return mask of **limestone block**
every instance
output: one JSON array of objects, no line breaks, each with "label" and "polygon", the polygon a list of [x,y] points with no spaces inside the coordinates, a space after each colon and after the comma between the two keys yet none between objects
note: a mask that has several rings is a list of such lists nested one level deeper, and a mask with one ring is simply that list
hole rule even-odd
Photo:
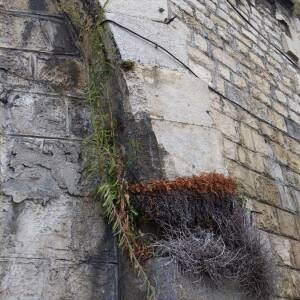
[{"label": "limestone block", "polygon": [[279,233],[279,223],[277,213],[278,209],[275,208],[271,206],[270,206],[257,201],[253,202],[253,207],[255,215],[255,223],[260,229],[265,230],[270,232]]},{"label": "limestone block", "polygon": [[54,259],[77,260],[86,260],[102,262],[117,262],[117,256],[116,247],[108,224],[104,222],[101,204],[84,198],[76,198],[65,195],[61,195],[45,205],[30,200],[19,205],[12,202],[10,198],[1,196],[2,209],[0,213],[0,237],[2,242],[0,246],[0,253],[1,257],[50,257]]},{"label": "limestone block", "polygon": [[189,66],[191,69],[197,76],[199,78],[205,82],[209,84],[213,83],[212,82],[212,71],[209,70],[201,65],[197,63],[193,60],[191,60],[193,59],[189,60]]},{"label": "limestone block", "polygon": [[9,72],[14,74],[18,74],[18,76],[22,76],[25,79],[33,79],[33,68],[32,66],[35,58],[34,54],[18,51],[11,52],[11,51],[5,49],[1,49],[0,52],[0,63],[2,70],[5,69]]},{"label": "limestone block", "polygon": [[179,0],[174,0],[170,1],[170,6],[172,13],[178,15],[179,12],[183,11],[188,14],[191,15],[193,14],[193,7],[187,3],[183,1]]},{"label": "limestone block", "polygon": [[156,1],[149,0],[144,1],[128,0],[112,0],[108,1],[102,0],[98,0],[102,6],[106,1],[105,12],[112,12],[118,14],[147,18],[149,19],[163,22],[168,16],[168,11],[167,0],[154,0]]},{"label": "limestone block", "polygon": [[255,150],[254,142],[253,137],[253,132],[254,130],[247,126],[243,124],[241,124],[240,132],[241,140],[244,145],[251,150]]},{"label": "limestone block", "polygon": [[250,57],[250,60],[257,65],[264,69],[265,68],[263,60],[257,55],[256,55],[251,52],[249,53]]},{"label": "limestone block", "polygon": [[285,104],[287,103],[287,98],[280,90],[276,90],[275,93],[276,96],[278,101]]},{"label": "limestone block", "polygon": [[298,140],[300,140],[300,124],[298,124],[295,122],[289,119],[286,120],[287,128],[289,135],[290,135]]},{"label": "limestone block", "polygon": [[35,79],[44,83],[46,83],[55,90],[59,92],[64,91],[64,93],[72,93],[70,94],[82,93],[86,85],[86,75],[84,63],[80,60],[72,57],[66,57],[43,55],[39,55],[37,62],[36,70],[35,75]]},{"label": "limestone block", "polygon": [[67,125],[66,122],[66,109],[64,99],[55,97],[21,93],[14,92],[10,94],[7,105],[5,105],[5,127],[4,129],[6,133],[15,134],[41,135],[56,136],[66,136]]},{"label": "limestone block", "polygon": [[[297,172],[299,172],[300,170],[300,164],[299,155],[292,153],[293,152],[289,152],[287,153],[288,159],[288,164],[290,168]],[[300,126],[299,127],[300,129]]]},{"label": "limestone block", "polygon": [[74,54],[78,52],[66,27],[63,21],[57,20],[51,20],[43,19],[18,16],[11,15],[3,12],[0,16],[0,46],[6,48],[17,48],[31,50],[47,51],[72,53]]},{"label": "limestone block", "polygon": [[298,241],[292,241],[292,246],[294,258],[293,262],[295,267],[299,269],[300,269],[300,242]]},{"label": "limestone block", "polygon": [[256,151],[265,155],[268,155],[270,153],[269,146],[263,136],[261,135],[256,131],[251,131],[255,148]]},{"label": "limestone block", "polygon": [[285,186],[281,184],[277,183],[277,186],[281,196],[281,206],[282,208],[292,212],[296,214],[299,210],[298,198],[296,190],[293,189],[293,188]]},{"label": "limestone block", "polygon": [[8,103],[3,107],[5,124],[3,126],[4,132],[11,134],[19,134],[54,137],[63,137],[82,138],[90,131],[89,116],[90,116],[89,111],[86,107],[82,105],[82,100],[54,96],[17,92],[11,92],[8,98]]},{"label": "limestone block", "polygon": [[300,191],[297,190],[293,188],[289,188],[289,195],[292,199],[291,204],[290,203],[286,204],[286,206],[283,205],[283,207],[287,207],[288,209],[297,213],[298,215],[300,212],[300,205],[299,201],[300,197]]},{"label": "limestone block", "polygon": [[67,127],[68,133],[67,131],[68,136],[81,139],[87,137],[87,135],[91,133],[92,128],[91,127],[91,113],[90,109],[85,103],[83,99],[69,98],[66,99],[68,114],[68,121],[69,125]]},{"label": "limestone block", "polygon": [[284,179],[290,184],[298,189],[299,189],[300,185],[300,175],[288,169],[283,169]]},{"label": "limestone block", "polygon": [[161,68],[160,69],[154,68],[145,68],[143,69],[136,69],[139,78],[139,82],[135,81],[132,87],[129,82],[130,90],[128,112],[137,116],[143,112],[149,113],[150,118],[159,119],[195,125],[212,126],[211,116],[209,116],[210,104],[210,96],[207,84],[190,74]]},{"label": "limestone block", "polygon": [[280,198],[280,193],[276,185],[276,182],[267,178],[264,176],[258,175],[255,180],[256,187],[259,199],[263,200],[272,205],[276,205],[279,206],[280,204],[281,196]]},{"label": "limestone block", "polygon": [[270,239],[273,251],[277,260],[278,260],[278,263],[289,266],[292,266],[293,258],[293,256],[292,241],[286,238],[274,235],[270,235]]},{"label": "limestone block", "polygon": [[218,129],[226,136],[230,137],[233,141],[237,142],[239,141],[238,126],[237,122],[231,118],[222,113],[217,112],[213,112],[212,117],[215,125],[217,129]]},{"label": "limestone block", "polygon": [[251,91],[251,95],[255,98],[261,102],[270,106],[271,106],[271,102],[270,98],[265,95],[264,93],[259,90],[255,88],[252,88]]},{"label": "limestone block", "polygon": [[298,270],[294,270],[286,268],[280,268],[279,272],[278,283],[275,293],[277,295],[282,297],[296,299],[300,297],[300,273]]},{"label": "limestone block", "polygon": [[227,158],[229,158],[233,160],[237,160],[237,144],[233,142],[228,139],[225,138],[224,141],[224,153]]},{"label": "limestone block", "polygon": [[[186,26],[177,19],[169,25],[156,22],[135,17],[131,17],[110,13],[106,14],[107,19],[111,19],[148,38],[159,44],[167,49],[179,59],[185,63],[187,63],[187,56],[186,43],[189,31]],[[176,61],[163,51],[159,49],[131,33],[112,24],[108,24],[111,30],[122,60],[132,60],[144,65],[148,65],[174,68],[179,69],[183,69],[182,65]]]},{"label": "limestone block", "polygon": [[225,87],[225,93],[227,97],[238,104],[242,105],[242,107],[247,108],[245,109],[249,108],[249,97],[246,92],[243,91],[235,87],[235,86],[228,82],[226,82]]},{"label": "limestone block", "polygon": [[247,87],[247,81],[242,77],[234,74],[233,76],[233,80],[235,84],[236,85],[240,88],[242,89],[246,89]]},{"label": "limestone block", "polygon": [[28,52],[12,51],[5,49],[0,49],[0,62],[6,71],[0,71],[0,83],[8,90],[12,89],[12,85],[16,89],[28,92],[30,91],[34,92],[68,94],[78,96],[82,98],[86,83],[86,73],[84,64],[80,59],[68,56],[60,56],[45,54],[36,54]]},{"label": "limestone block", "polygon": [[[295,94],[293,98],[289,98],[289,108],[293,110],[297,113],[300,114],[300,96],[296,95]],[[300,73],[299,75],[299,80],[300,78]],[[300,81],[299,84],[300,85]],[[300,86],[298,87],[300,88]]]},{"label": "limestone block", "polygon": [[218,60],[224,64],[231,69],[231,70],[236,71],[236,63],[235,59],[230,56],[224,51],[219,49],[220,48],[215,48],[213,52],[213,56]]},{"label": "limestone block", "polygon": [[223,151],[221,137],[218,131],[212,128],[181,124],[164,121],[152,120],[152,124],[153,130],[156,136],[159,147],[165,152],[164,159],[165,171],[167,178],[173,178],[187,176],[198,175],[203,172],[215,171],[227,174],[222,156]]},{"label": "limestone block", "polygon": [[1,150],[6,157],[2,166],[2,175],[4,176],[2,184],[2,190],[5,195],[10,196],[15,203],[20,203],[27,199],[35,200],[44,203],[59,196],[63,191],[72,195],[83,195],[83,188],[80,184],[81,180],[81,170],[79,153],[81,149],[80,144],[73,142],[38,139],[26,138],[11,138],[6,141],[6,148]]},{"label": "limestone block", "polygon": [[295,239],[299,239],[300,238],[300,234],[297,229],[297,225],[296,222],[299,217],[295,215],[282,210],[277,210],[278,214],[278,218],[280,227],[280,231],[283,235],[288,236]]},{"label": "limestone block", "polygon": [[239,185],[240,191],[245,194],[252,197],[257,197],[257,193],[255,183],[256,173],[244,167],[237,163],[230,160],[226,162],[226,166],[228,170],[229,176],[231,176]]},{"label": "limestone block", "polygon": [[24,258],[1,259],[0,263],[2,272],[1,277],[2,278],[1,291],[3,291],[1,296],[8,300],[21,299],[51,299],[55,300],[64,299],[72,299],[76,300],[85,299],[101,299],[114,300],[118,299],[117,294],[117,282],[116,278],[117,266],[113,264],[89,264],[85,262],[80,263],[72,261],[65,260],[37,259],[24,257]]},{"label": "limestone block", "polygon": [[241,163],[246,165],[252,169],[257,171],[260,172],[264,172],[265,169],[263,157],[259,154],[248,150],[242,147],[238,147],[238,156],[239,160]]},{"label": "limestone block", "polygon": [[[202,51],[206,53],[208,50],[208,41],[200,35],[199,34],[195,34],[194,37],[194,42],[197,47]],[[197,2],[197,3],[201,4],[198,2]]]},{"label": "limestone block", "polygon": [[288,114],[288,109],[283,105],[277,102],[274,102],[273,105],[273,109],[277,112],[284,116],[284,117],[288,117],[289,113]]},{"label": "limestone block", "polygon": [[[188,54],[191,60],[192,60],[196,63],[202,65],[206,68],[210,70],[213,70],[215,65],[215,62],[209,57],[207,53],[204,53],[196,48],[189,46],[188,49]],[[202,38],[205,42],[206,42],[206,40]]]},{"label": "limestone block", "polygon": [[287,128],[285,120],[285,118],[281,115],[272,110],[270,110],[269,113],[269,118],[267,118],[267,120],[269,119],[271,120],[271,124],[277,128],[283,131],[287,132]]},{"label": "limestone block", "polygon": [[5,9],[8,10],[14,10],[29,11],[53,13],[56,11],[56,4],[55,0],[19,0],[15,1],[7,0],[0,0],[0,6]]}]

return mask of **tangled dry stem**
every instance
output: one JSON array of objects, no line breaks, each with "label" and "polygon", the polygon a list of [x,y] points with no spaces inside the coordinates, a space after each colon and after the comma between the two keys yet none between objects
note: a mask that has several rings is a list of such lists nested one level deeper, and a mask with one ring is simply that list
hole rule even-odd
[{"label": "tangled dry stem", "polygon": [[212,173],[190,179],[181,179],[169,182],[157,182],[135,185],[130,187],[132,199],[137,210],[147,219],[157,225],[160,229],[160,238],[155,244],[156,253],[161,256],[171,256],[179,267],[181,272],[198,279],[205,278],[214,284],[220,286],[225,282],[231,281],[239,286],[241,290],[253,299],[268,299],[272,286],[273,273],[271,259],[259,233],[252,227],[246,211],[235,195],[235,186],[232,180],[218,174]]}]

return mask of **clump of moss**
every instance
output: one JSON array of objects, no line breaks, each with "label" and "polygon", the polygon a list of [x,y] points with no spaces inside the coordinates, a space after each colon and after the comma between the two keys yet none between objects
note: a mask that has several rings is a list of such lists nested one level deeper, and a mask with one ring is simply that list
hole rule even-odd
[{"label": "clump of moss", "polygon": [[172,181],[158,181],[142,184],[130,185],[129,190],[133,205],[140,215],[153,224],[159,229],[158,239],[155,244],[156,254],[162,256],[169,256],[173,258],[182,272],[198,280],[204,277],[215,285],[221,286],[224,281],[232,280],[242,291],[253,299],[267,299],[271,290],[272,282],[272,273],[270,259],[258,232],[252,227],[246,211],[236,193],[236,187],[232,179],[216,173],[211,173],[191,178],[182,178]]},{"label": "clump of moss", "polygon": [[126,72],[133,70],[133,69],[135,65],[134,61],[128,60],[124,60],[126,61],[122,61],[121,66],[122,69]]}]

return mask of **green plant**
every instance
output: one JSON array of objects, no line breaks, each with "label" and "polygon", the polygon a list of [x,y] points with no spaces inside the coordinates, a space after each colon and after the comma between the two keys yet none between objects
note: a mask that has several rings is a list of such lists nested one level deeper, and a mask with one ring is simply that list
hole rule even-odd
[{"label": "green plant", "polygon": [[[60,6],[61,11],[67,14],[74,27],[81,41],[81,46],[88,70],[88,80],[86,90],[86,96],[91,112],[91,118],[92,132],[90,136],[85,139],[83,152],[85,171],[85,177],[88,182],[96,182],[96,187],[93,188],[92,194],[94,198],[102,201],[105,214],[109,222],[118,241],[118,246],[127,253],[138,276],[142,278],[147,290],[147,299],[151,300],[155,300],[155,290],[148,278],[141,263],[147,252],[147,246],[139,242],[139,234],[134,225],[134,220],[137,214],[130,202],[129,195],[127,192],[127,183],[124,177],[124,162],[121,155],[119,146],[116,140],[116,123],[112,111],[112,105],[110,97],[106,93],[106,85],[113,71],[113,67],[107,60],[105,56],[105,49],[102,42],[103,38],[104,30],[102,23],[104,19],[103,8],[98,7],[98,14],[91,18],[82,13],[81,7],[76,7],[73,3],[67,2]],[[129,67],[133,67],[132,63]]]}]

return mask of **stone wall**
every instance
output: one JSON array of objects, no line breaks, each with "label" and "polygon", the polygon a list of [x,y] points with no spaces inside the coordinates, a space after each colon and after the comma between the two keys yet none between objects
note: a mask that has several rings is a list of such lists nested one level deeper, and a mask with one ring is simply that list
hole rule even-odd
[{"label": "stone wall", "polygon": [[[174,178],[209,171],[217,171],[234,177],[246,197],[254,224],[260,229],[276,260],[279,275],[273,299],[300,299],[300,143],[300,74],[297,60],[300,56],[297,46],[298,24],[282,0],[270,5],[268,0],[230,0],[245,19],[225,0],[110,0],[106,8],[106,18],[113,20],[164,47],[175,55],[181,63],[161,49],[112,23],[106,23],[107,35],[104,41],[108,57],[114,65],[115,73],[107,88],[114,102],[119,123],[119,136],[129,163],[128,178],[136,181],[154,178]],[[1,0],[0,5],[0,166],[1,182],[0,225],[0,299],[145,299],[143,288],[123,259],[119,278],[119,258],[108,227],[102,217],[100,205],[88,199],[86,189],[82,181],[81,141],[89,131],[89,111],[84,102],[83,91],[86,78],[85,69],[76,44],[76,38],[66,20],[56,10],[54,0]],[[157,285],[158,299],[243,299],[233,288],[216,291],[179,277],[167,260],[153,260],[146,265],[150,275]],[[122,69],[122,62],[134,61],[133,69]]]},{"label": "stone wall", "polygon": [[1,176],[0,217],[0,299],[12,300],[39,299],[118,299],[118,272],[116,248],[107,225],[103,220],[100,205],[86,197],[87,192],[82,184],[81,141],[90,129],[89,122],[89,111],[84,101],[83,90],[85,83],[85,69],[68,23],[56,11],[54,1],[28,0],[1,0],[0,5],[0,128],[0,172]]},{"label": "stone wall", "polygon": [[[147,179],[155,177],[171,178],[191,175],[214,170],[231,175],[239,184],[239,188],[247,198],[253,222],[261,231],[275,258],[279,275],[276,288],[273,292],[275,299],[300,299],[300,220],[299,216],[300,202],[300,125],[299,66],[300,50],[297,38],[299,33],[298,20],[292,16],[291,7],[285,0],[271,4],[267,1],[231,1],[232,7],[227,0],[199,0],[117,1],[111,0],[106,8],[106,18],[113,20],[164,47],[175,55],[181,62],[177,61],[161,49],[112,23],[107,26],[113,35],[106,42],[108,54],[115,64],[128,60],[136,62],[134,68],[126,72],[119,70],[119,85],[122,92],[116,99],[122,103],[122,113],[126,130],[122,133],[128,136],[143,150],[137,156],[144,159],[134,173],[135,179]],[[171,288],[160,295],[161,299],[180,299],[179,294],[170,296],[176,289]],[[190,299],[202,299],[199,293],[194,296],[189,292]],[[182,63],[188,66],[196,75],[192,74]],[[158,287],[159,294],[165,287]],[[132,152],[129,145],[127,151]]]}]

